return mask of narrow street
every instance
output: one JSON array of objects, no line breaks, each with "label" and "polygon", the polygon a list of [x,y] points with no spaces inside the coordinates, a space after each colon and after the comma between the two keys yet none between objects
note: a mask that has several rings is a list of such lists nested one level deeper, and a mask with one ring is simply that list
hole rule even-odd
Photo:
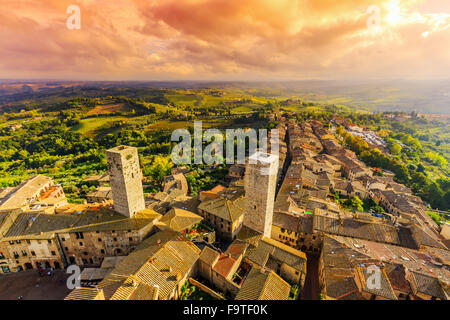
[{"label": "narrow street", "polygon": [[316,253],[307,253],[307,273],[303,290],[299,300],[318,300],[320,292],[319,281],[318,269],[319,263],[319,259],[320,255]]}]

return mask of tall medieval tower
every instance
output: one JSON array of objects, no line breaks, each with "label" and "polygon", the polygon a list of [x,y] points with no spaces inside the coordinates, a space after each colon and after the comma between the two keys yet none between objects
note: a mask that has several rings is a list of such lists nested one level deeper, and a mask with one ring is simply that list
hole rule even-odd
[{"label": "tall medieval tower", "polygon": [[271,236],[273,212],[279,159],[277,155],[260,152],[257,152],[250,156],[246,167],[246,171],[244,180],[245,198],[244,225],[251,229],[261,233],[267,237]]},{"label": "tall medieval tower", "polygon": [[140,169],[137,149],[135,147],[123,146],[118,146],[106,151],[106,157],[108,164],[110,180],[110,183],[114,205],[114,210],[126,216],[131,218],[139,211],[145,209],[145,203],[142,184],[142,174]]}]

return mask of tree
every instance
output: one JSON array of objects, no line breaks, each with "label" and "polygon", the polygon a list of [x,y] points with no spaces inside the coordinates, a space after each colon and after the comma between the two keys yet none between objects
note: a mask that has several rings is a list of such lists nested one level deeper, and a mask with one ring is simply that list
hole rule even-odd
[{"label": "tree", "polygon": [[349,199],[345,202],[345,205],[349,208],[353,210],[360,211],[364,211],[363,202],[358,196],[356,196]]}]

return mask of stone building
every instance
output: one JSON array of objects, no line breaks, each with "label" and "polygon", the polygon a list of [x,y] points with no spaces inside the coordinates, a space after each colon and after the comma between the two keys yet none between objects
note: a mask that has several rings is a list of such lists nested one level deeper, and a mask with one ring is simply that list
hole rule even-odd
[{"label": "stone building", "polygon": [[209,282],[209,284],[223,293],[225,297],[234,299],[240,289],[242,282],[246,277],[251,266],[247,264],[242,265],[243,258],[248,246],[248,244],[242,241],[235,240],[223,254],[209,247],[205,246],[200,255],[197,274]]},{"label": "stone building", "polygon": [[68,203],[61,185],[55,184],[52,178],[42,175],[37,175],[23,181],[23,182],[16,187],[9,187],[0,189],[0,209],[15,209],[20,208],[25,211],[32,209],[37,209],[43,207],[48,207],[49,211],[53,211],[57,208]]},{"label": "stone building", "polygon": [[57,210],[55,214],[49,214],[44,211],[37,211],[0,213],[0,261],[1,271],[5,273],[29,269],[50,268],[63,268],[70,264],[75,264],[85,266],[100,266],[104,258],[108,256],[122,256],[130,253],[151,233],[156,222],[162,216],[149,209],[142,210],[132,218],[125,218],[121,214],[102,206],[91,207],[87,205],[68,205]]},{"label": "stone building", "polygon": [[197,208],[198,213],[215,228],[217,237],[226,240],[234,240],[242,227],[244,220],[244,216],[245,198],[242,194],[242,190],[238,188],[231,188],[215,195],[216,197],[209,199],[205,197],[204,201]]},{"label": "stone building", "polygon": [[163,231],[155,234],[141,243],[134,251],[120,262],[96,287],[91,289],[77,288],[66,297],[67,300],[91,300],[95,299],[102,300],[163,300],[178,299],[181,295],[181,288],[188,278],[195,274],[200,251],[193,243],[184,238],[182,234],[172,231]]},{"label": "stone building", "polygon": [[142,174],[139,165],[139,160],[137,148],[121,145],[106,151],[106,156],[109,170],[110,182],[114,204],[114,210],[128,217],[132,217],[139,211],[145,209],[145,203],[142,182]]},{"label": "stone building", "polygon": [[245,193],[246,197],[245,206],[244,225],[251,229],[261,233],[270,238],[272,224],[272,220],[276,187],[278,166],[278,156],[261,152],[257,152],[249,157],[244,182]]}]

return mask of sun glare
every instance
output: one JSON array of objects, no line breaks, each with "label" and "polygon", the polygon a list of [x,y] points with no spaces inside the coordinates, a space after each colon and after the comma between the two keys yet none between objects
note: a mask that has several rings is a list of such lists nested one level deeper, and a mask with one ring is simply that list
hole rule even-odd
[{"label": "sun glare", "polygon": [[400,23],[402,21],[403,17],[402,10],[401,8],[398,0],[393,0],[386,4],[385,7],[387,11],[387,15],[385,16],[385,20],[388,24],[392,25],[396,25]]}]

